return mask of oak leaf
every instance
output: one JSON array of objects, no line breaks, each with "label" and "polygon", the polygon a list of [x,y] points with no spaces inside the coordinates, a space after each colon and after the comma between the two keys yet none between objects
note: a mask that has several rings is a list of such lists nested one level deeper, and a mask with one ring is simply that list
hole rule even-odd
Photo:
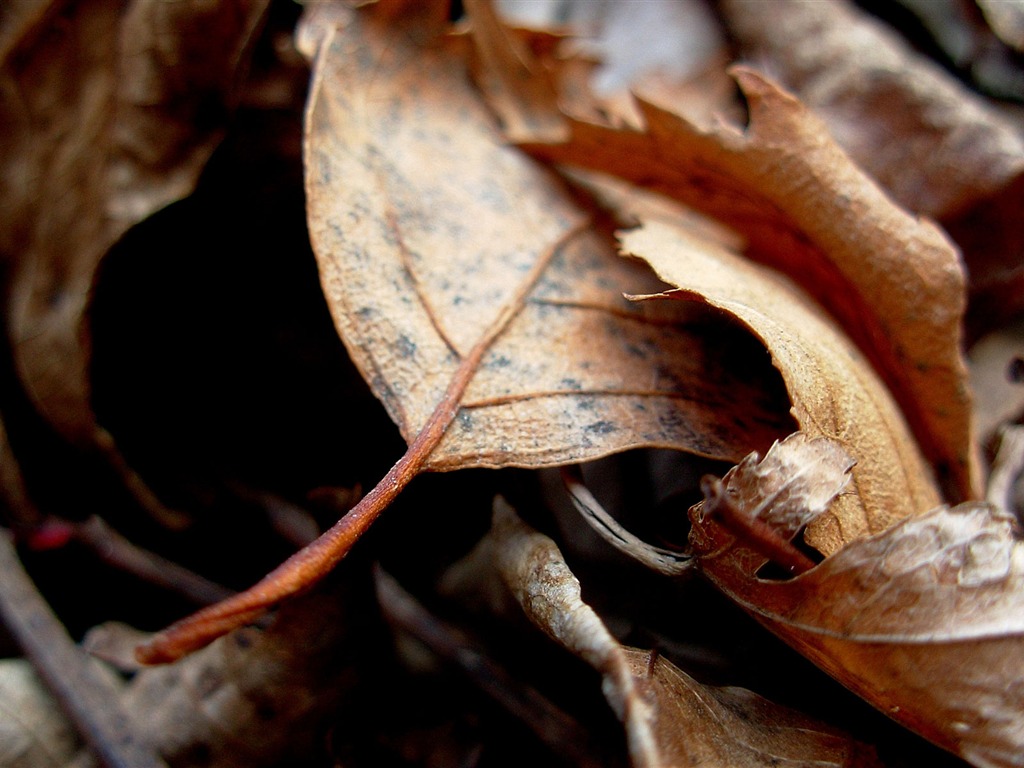
[{"label": "oak leaf", "polygon": [[522,146],[535,156],[553,162],[604,172],[675,199],[732,226],[747,239],[749,256],[784,271],[829,310],[882,375],[949,494],[958,499],[980,495],[980,479],[960,344],[965,282],[955,249],[935,224],[915,218],[893,204],[830,138],[824,126],[800,102],[751,69],[737,68],[734,73],[749,105],[750,123],[744,130],[721,123],[705,129],[649,102],[638,102],[647,127],[639,132],[569,119],[573,137],[563,144],[528,143]]},{"label": "oak leaf", "polygon": [[552,540],[525,525],[501,498],[496,501],[492,529],[481,545],[493,551],[491,559],[530,619],[555,640],[603,674],[602,691],[625,726],[630,755],[635,768],[677,768],[710,764],[743,767],[781,765],[878,766],[878,761],[870,749],[804,715],[772,703],[744,689],[704,686],[662,657],[646,651],[624,647],[616,641],[594,610],[582,600],[580,585]]},{"label": "oak leaf", "polygon": [[[691,509],[691,547],[702,571],[715,585],[776,634],[889,716],[939,745],[980,766],[1017,766],[1024,751],[1024,688],[1018,683],[1024,657],[1024,552],[1014,517],[983,503],[966,503],[953,508],[941,507],[900,522],[878,534],[853,541],[810,570],[787,581],[769,581],[756,576],[766,558],[720,523],[723,506],[771,525],[782,539],[820,514],[822,498],[843,490],[849,458],[830,441],[797,435],[776,446],[758,464],[756,455],[747,458],[719,483],[711,483],[705,501]],[[790,455],[793,450],[816,455],[812,465]],[[780,498],[779,508],[759,502],[766,498]],[[781,497],[776,486],[792,491]],[[803,473],[791,468],[804,463]]]}]

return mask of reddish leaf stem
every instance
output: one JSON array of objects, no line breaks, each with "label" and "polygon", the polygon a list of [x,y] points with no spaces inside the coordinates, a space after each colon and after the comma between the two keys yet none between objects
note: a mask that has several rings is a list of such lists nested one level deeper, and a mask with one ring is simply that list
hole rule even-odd
[{"label": "reddish leaf stem", "polygon": [[382,479],[361,501],[316,540],[292,556],[248,590],[202,610],[168,627],[137,648],[136,658],[143,664],[168,663],[202,647],[230,631],[253,621],[273,605],[312,586],[329,573],[415,476],[420,473],[461,408],[461,400],[485,353],[522,308],[530,292],[555,255],[590,222],[584,221],[566,232],[533,266],[516,292],[491,325],[459,363],[445,393],[428,420],[407,450]]},{"label": "reddish leaf stem", "polygon": [[775,563],[786,568],[795,575],[808,571],[815,567],[815,563],[761,519],[750,516],[739,509],[729,495],[720,479],[707,475],[700,484],[705,495],[704,509],[705,514],[711,516],[746,546]]}]

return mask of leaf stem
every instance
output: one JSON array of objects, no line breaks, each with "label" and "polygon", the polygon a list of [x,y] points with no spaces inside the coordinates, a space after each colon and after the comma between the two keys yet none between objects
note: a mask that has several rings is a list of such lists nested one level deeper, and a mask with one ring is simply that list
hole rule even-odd
[{"label": "leaf stem", "polygon": [[771,561],[786,568],[791,574],[798,575],[814,568],[816,564],[760,518],[752,517],[739,508],[732,499],[720,479],[710,476],[705,476],[700,483],[705,496],[704,515],[711,516],[747,546]]},{"label": "leaf stem", "polygon": [[590,225],[588,219],[568,230],[536,261],[510,300],[457,366],[444,395],[421,430],[403,455],[361,501],[316,540],[293,555],[251,588],[187,617],[156,634],[136,649],[136,658],[143,664],[169,663],[208,644],[228,632],[253,621],[277,602],[310,588],[329,573],[415,476],[421,472],[460,410],[462,398],[484,355],[523,307],[529,294],[556,254],[574,237]]}]

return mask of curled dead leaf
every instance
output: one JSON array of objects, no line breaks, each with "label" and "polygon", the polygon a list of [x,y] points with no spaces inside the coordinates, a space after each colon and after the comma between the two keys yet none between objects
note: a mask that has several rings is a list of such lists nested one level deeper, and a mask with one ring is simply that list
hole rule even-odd
[{"label": "curled dead leaf", "polygon": [[901,211],[832,141],[823,125],[798,101],[752,69],[736,68],[735,75],[750,108],[749,126],[743,129],[721,123],[706,129],[651,103],[639,101],[646,127],[642,132],[571,120],[572,138],[563,144],[531,143],[523,146],[532,154],[547,161],[604,172],[675,199],[732,226],[748,240],[747,254],[786,273],[828,309],[883,377],[952,498],[968,498],[980,495],[980,480],[960,343],[965,300],[964,278],[956,251],[937,226]]},{"label": "curled dead leaf", "polygon": [[700,238],[675,223],[656,221],[622,235],[623,250],[648,261],[665,281],[681,288],[657,297],[703,301],[733,316],[750,328],[765,344],[783,376],[793,407],[792,414],[808,436],[838,439],[857,463],[853,471],[854,493],[842,496],[829,512],[812,525],[805,536],[807,542],[827,555],[858,536],[882,531],[897,520],[937,505],[939,498],[932,481],[930,469],[920,453],[895,403],[868,363],[822,311],[798,289],[772,271],[729,251],[719,242]]},{"label": "curled dead leaf", "polygon": [[300,35],[315,63],[305,128],[305,163],[309,230],[328,307],[350,356],[409,444],[407,452],[341,521],[246,592],[179,622],[139,649],[145,663],[168,662],[255,618],[273,604],[304,589],[328,573],[407,484],[421,471],[481,467],[540,467],[580,461],[635,447],[670,447],[732,460],[793,430],[774,370],[736,327],[718,323],[715,334],[687,325],[693,318],[685,306],[642,306],[625,300],[622,290],[660,290],[664,285],[641,264],[617,258],[609,231],[549,173],[507,143],[467,77],[466,41],[455,37],[411,35],[369,13],[328,3],[311,6]]},{"label": "curled dead leaf", "polygon": [[804,715],[774,704],[744,689],[711,687],[699,683],[667,660],[652,653],[620,646],[591,607],[581,599],[580,586],[551,539],[527,527],[500,498],[495,505],[494,523],[485,545],[493,547],[495,563],[506,583],[532,621],[563,646],[602,672],[604,695],[625,725],[632,763],[638,768],[679,768],[702,765],[728,765],[737,768],[776,765],[876,766],[879,762],[870,749]]},{"label": "curled dead leaf", "polygon": [[[1024,689],[1019,682],[1024,656],[1024,549],[1014,517],[982,503],[966,503],[953,508],[942,507],[900,522],[878,534],[852,541],[808,572],[786,581],[768,581],[755,575],[765,558],[756,556],[698,505],[691,510],[691,547],[705,576],[776,634],[886,714],[935,743],[980,766],[1015,766],[1024,752]],[[744,500],[772,493],[766,486],[781,470],[774,455],[768,455],[755,473],[753,457],[724,482],[726,490]],[[784,518],[798,522],[814,518],[817,505],[796,505]],[[840,476],[847,461],[839,451],[833,459],[822,457]],[[754,507],[744,501],[739,506],[754,515]]]}]

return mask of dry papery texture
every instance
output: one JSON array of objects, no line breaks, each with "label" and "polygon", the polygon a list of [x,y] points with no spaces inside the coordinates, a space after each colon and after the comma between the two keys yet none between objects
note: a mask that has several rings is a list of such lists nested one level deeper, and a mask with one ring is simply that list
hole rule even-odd
[{"label": "dry papery texture", "polygon": [[759,464],[753,455],[727,474],[721,486],[691,510],[691,545],[704,575],[777,634],[885,713],[939,745],[980,766],[1018,766],[1024,747],[1024,693],[1019,677],[1024,659],[1024,583],[1024,550],[1014,517],[985,503],[966,503],[953,508],[942,507],[900,522],[882,533],[852,542],[811,570],[788,581],[767,581],[756,576],[767,559],[723,528],[718,510],[724,501],[770,526],[785,540],[820,513],[821,500],[842,491],[850,458],[831,441],[795,435],[772,449]]},{"label": "dry papery texture", "polygon": [[842,496],[827,514],[814,522],[805,535],[806,541],[827,555],[867,533],[881,532],[898,520],[936,506],[939,498],[931,479],[931,474],[890,395],[869,364],[821,310],[787,280],[710,240],[703,240],[673,223],[651,222],[622,236],[623,251],[647,260],[667,283],[686,288],[661,297],[704,301],[732,315],[751,328],[768,348],[787,385],[794,417],[808,436],[838,439],[856,459],[852,493]]},{"label": "dry papery texture", "polygon": [[[720,4],[729,29],[739,42],[742,56],[771,73],[821,117],[838,143],[906,209],[937,219],[950,233],[962,250],[970,278],[972,334],[989,329],[1024,309],[1024,240],[1016,223],[1024,213],[1024,139],[1017,125],[934,63],[917,54],[893,31],[842,0],[811,2],[796,0],[773,3],[726,0]],[[1010,9],[1012,4],[992,3]],[[813,38],[815,45],[801,44]]]},{"label": "dry papery texture", "polygon": [[731,462],[793,430],[787,402],[767,356],[735,327],[682,306],[642,307],[623,298],[623,289],[644,293],[664,287],[648,268],[617,257],[610,222],[566,190],[562,182],[506,142],[467,74],[468,40],[444,35],[445,25],[415,16],[393,18],[387,4],[360,11],[327,3],[311,6],[300,30],[300,46],[315,63],[305,126],[305,164],[309,232],[331,316],[352,359],[409,444],[407,452],[342,521],[252,589],[157,636],[142,653],[148,661],[168,661],[251,618],[327,573],[418,472],[473,467],[540,467],[585,460],[636,447],[672,447]]},{"label": "dry papery texture", "polygon": [[[561,58],[562,32],[506,29],[484,4],[468,2],[474,33],[450,34],[443,3],[387,2],[354,11],[351,3],[310,2],[297,36],[314,69],[304,129],[308,223],[324,293],[336,327],[349,354],[411,449],[361,500],[341,538],[303,552],[253,590],[202,616],[148,660],[170,660],[307,589],[338,561],[391,500],[413,504],[398,526],[374,531],[359,553],[382,557],[436,611],[441,604],[425,562],[441,571],[487,522],[468,500],[471,478],[533,494],[536,475],[516,469],[601,459],[639,460],[639,446],[741,463],[693,514],[693,551],[717,601],[714,612],[667,600],[657,610],[682,622],[717,626],[734,601],[875,705],[978,765],[1014,765],[1020,670],[1017,548],[1007,520],[978,505],[927,513],[942,498],[961,499],[981,492],[960,353],[963,280],[955,252],[938,229],[896,208],[828,137],[823,125],[795,98],[752,69],[738,70],[751,124],[703,124],[663,106],[694,88],[673,78],[628,107],[589,96],[585,80],[594,62]],[[32,110],[3,106],[3,118],[41,114],[63,100],[72,116],[53,117],[52,131],[18,129],[0,141],[6,157],[2,223],[12,222],[34,262],[12,261],[15,293],[33,280],[62,296],[69,285],[84,286],[119,229],[184,191],[218,132],[178,132],[159,105],[133,125],[178,159],[121,149],[121,88],[132,82],[119,40],[183,65],[186,93],[210,76],[218,115],[232,103],[260,5],[219,4],[238,24],[201,22],[213,62],[190,47],[187,33],[148,43],[124,18],[147,18],[143,31],[163,28],[145,14],[183,12],[193,4],[143,2],[123,6],[16,3],[0,12],[32,34],[0,24],[6,89],[19,95],[18,62],[66,88]],[[394,712],[408,704],[402,678],[370,623],[366,560],[346,563],[337,580],[357,597],[287,603],[271,628],[242,630],[167,668],[136,670],[122,702],[137,719],[133,731],[151,735],[172,764],[280,764],[408,728],[395,741],[410,746],[423,718],[411,724]],[[550,541],[501,516],[485,545],[530,615],[606,678],[604,694],[621,717],[636,765],[877,765],[877,758],[853,738],[737,689],[709,688],[651,652],[619,644],[580,598],[580,587]],[[37,405],[67,437],[94,441],[88,388],[75,385],[91,353],[89,335],[71,337],[82,315],[81,289],[68,302],[37,302],[43,313],[64,311],[52,334],[68,352],[58,376],[63,395]],[[420,731],[422,742],[446,728],[464,759],[446,764],[500,764],[485,708],[460,702],[461,716]],[[799,483],[817,477],[817,457],[799,453],[781,466],[741,459],[798,429],[832,447],[838,462],[818,491]],[[828,556],[811,571],[779,583],[758,578],[768,553],[797,548],[806,521],[807,539]],[[389,451],[376,442],[391,424],[344,417],[329,439],[355,455]],[[757,547],[723,517],[745,509],[769,526],[786,519],[773,550]],[[563,161],[617,177],[626,201],[604,193],[598,206],[591,191],[561,173]],[[210,561],[246,584],[254,564],[236,538]],[[214,248],[242,252],[224,294],[247,292],[248,239],[214,239]],[[771,664],[762,653],[775,639],[743,625],[754,652],[724,660],[729,671]],[[828,702],[803,693],[808,664],[787,676],[788,703],[805,711],[830,710]],[[443,494],[394,498],[424,470],[496,468],[502,472],[452,473],[416,481]],[[550,692],[563,680],[517,647],[525,678]],[[628,562],[605,574],[607,590],[635,609]],[[686,113],[706,117],[724,93],[722,69],[712,68],[709,98],[688,104]],[[25,177],[55,214],[49,223],[26,216]],[[835,721],[881,749],[885,741],[866,718]],[[279,406],[257,399],[245,426],[264,427]],[[79,91],[77,72],[94,71],[99,108]],[[54,152],[32,137],[64,133],[80,143]],[[13,462],[3,462],[7,497],[24,493]],[[255,230],[244,218],[274,218],[268,208],[244,210],[230,225]],[[417,669],[434,667],[421,649],[399,648]],[[424,754],[395,750],[394,763],[434,764]],[[44,248],[63,227],[71,244],[55,256]],[[578,520],[564,525],[564,544],[583,538]],[[520,509],[549,524],[547,503]],[[651,646],[640,619],[633,624],[635,645]],[[59,177],[87,179],[58,196]],[[666,196],[658,206],[637,203],[646,191]],[[122,156],[160,170],[156,182]],[[630,505],[642,494],[626,483],[618,490]],[[728,226],[700,222],[681,202]],[[446,671],[437,675],[445,696],[455,697]],[[247,520],[245,548],[259,537]],[[97,67],[70,67],[79,54]],[[116,387],[104,396],[115,414]],[[565,701],[588,692],[564,688]]]},{"label": "dry papery texture", "polygon": [[970,401],[960,349],[960,327],[964,305],[964,279],[955,250],[939,229],[900,210],[859,170],[829,137],[824,125],[795,99],[752,70],[738,70],[736,75],[750,108],[750,125],[744,130],[723,123],[704,129],[671,112],[641,100],[646,129],[637,131],[572,120],[572,138],[564,144],[528,144],[526,150],[549,161],[600,171],[674,198],[733,227],[747,239],[746,254],[788,274],[829,310],[878,371],[893,394],[926,455],[938,471],[944,490],[955,498],[977,497],[981,489],[970,416]]},{"label": "dry papery texture", "polygon": [[327,7],[312,9],[304,35],[319,42],[307,121],[306,156],[310,232],[333,317],[349,353],[409,443],[422,431],[465,362],[479,355],[452,424],[425,464],[432,470],[470,466],[546,466],[583,460],[642,445],[684,448],[705,455],[736,460],[748,444],[767,446],[787,420],[741,359],[713,351],[703,334],[686,325],[687,313],[630,304],[621,293],[662,287],[649,271],[617,257],[610,233],[549,174],[507,144],[465,74],[466,40],[440,37],[416,44],[366,13],[338,21]]},{"label": "dry papery texture", "polygon": [[492,529],[478,546],[477,559],[491,562],[529,618],[555,641],[602,673],[603,694],[624,725],[632,763],[636,768],[661,768],[717,764],[741,767],[778,765],[879,766],[874,751],[840,732],[742,689],[710,687],[702,684],[652,652],[622,646],[581,596],[581,588],[554,541],[525,525],[502,499],[496,501]]},{"label": "dry papery texture", "polygon": [[[156,766],[272,766],[321,754],[323,732],[332,718],[341,717],[360,696],[361,676],[352,673],[357,664],[371,664],[380,641],[366,569],[360,578],[290,603],[267,627],[247,627],[172,666],[139,669],[129,654],[143,633],[115,622],[94,627],[81,643],[93,655],[110,661],[90,660],[96,673],[106,681],[130,723],[130,732],[163,760]],[[0,664],[0,685],[8,711],[0,722],[0,742],[3,764],[23,768],[68,765],[75,755],[83,767],[94,765],[59,705],[46,692],[26,661],[6,660]],[[115,673],[116,666],[132,674],[127,682]]]},{"label": "dry papery texture", "polygon": [[380,642],[366,569],[356,578],[349,577],[345,583],[295,600],[283,609],[266,629],[246,627],[174,665],[139,670],[123,691],[122,702],[135,721],[136,727],[171,765],[201,764],[223,768],[279,765],[285,760],[297,761],[321,753],[326,725],[343,716],[363,694],[359,688],[366,680],[353,671],[361,665],[372,666]]}]

